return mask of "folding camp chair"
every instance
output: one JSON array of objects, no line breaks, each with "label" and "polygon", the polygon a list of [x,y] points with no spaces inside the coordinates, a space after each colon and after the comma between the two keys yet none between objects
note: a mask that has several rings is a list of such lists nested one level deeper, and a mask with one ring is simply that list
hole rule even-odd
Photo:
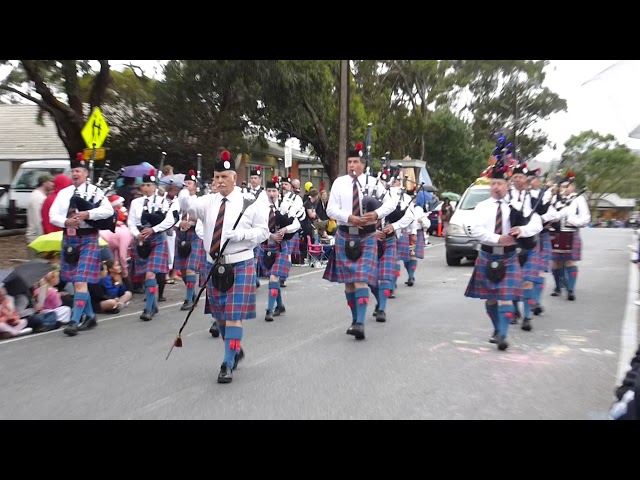
[{"label": "folding camp chair", "polygon": [[324,251],[322,244],[313,244],[311,241],[311,237],[307,235],[307,259],[309,266],[313,267],[318,268],[322,267],[323,263]]}]

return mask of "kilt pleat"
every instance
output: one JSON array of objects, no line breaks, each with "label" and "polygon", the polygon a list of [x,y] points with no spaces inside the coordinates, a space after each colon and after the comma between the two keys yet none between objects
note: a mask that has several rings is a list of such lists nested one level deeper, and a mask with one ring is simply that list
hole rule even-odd
[{"label": "kilt pleat", "polygon": [[[522,288],[522,271],[519,264],[517,255],[514,253],[507,255],[497,255],[482,251],[480,251],[476,259],[473,272],[470,280],[465,292],[465,296],[473,298],[479,298],[489,300],[514,300],[518,301],[522,300],[523,293]],[[504,260],[506,272],[504,277],[501,282],[496,283],[488,279],[486,275],[486,268],[491,261],[500,259]]]},{"label": "kilt pleat", "polygon": [[100,281],[101,259],[101,249],[99,245],[99,233],[70,237],[63,234],[62,253],[67,246],[78,247],[80,254],[80,258],[77,264],[71,265],[64,260],[64,255],[61,255],[61,265],[60,276],[61,280],[68,282],[76,282],[97,283]]},{"label": "kilt pleat", "polygon": [[[339,283],[353,283],[360,282],[372,285],[377,285],[377,241],[374,233],[365,236],[353,235],[337,230],[335,237],[335,242],[334,247],[328,261],[323,277],[326,280]],[[363,248],[362,256],[355,262],[348,259],[345,252],[345,247],[348,240],[358,238],[361,240]]]},{"label": "kilt pleat", "polygon": [[[235,282],[229,291],[225,292],[221,292],[213,287],[213,281],[211,278],[207,285],[207,294],[209,298],[210,308],[211,314],[217,319],[223,321],[231,321],[252,319],[256,318],[256,291],[255,260],[254,258],[233,264]],[[207,262],[207,272],[212,268],[213,264]]]}]

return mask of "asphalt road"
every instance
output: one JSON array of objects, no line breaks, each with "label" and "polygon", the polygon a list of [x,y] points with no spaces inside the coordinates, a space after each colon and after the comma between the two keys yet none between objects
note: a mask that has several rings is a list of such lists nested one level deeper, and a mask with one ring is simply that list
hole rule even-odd
[{"label": "asphalt road", "polygon": [[388,300],[387,323],[376,323],[371,315],[374,299],[369,308],[364,342],[344,334],[351,321],[342,286],[322,280],[322,270],[295,266],[283,292],[287,313],[270,324],[263,321],[267,298],[266,280],[258,291],[258,319],[246,322],[243,344],[246,355],[228,386],[215,383],[223,355],[223,343],[208,334],[209,320],[198,306],[183,333],[183,349],[175,348],[168,360],[164,360],[187,313],[179,311],[185,286],[167,286],[160,312],[150,323],[139,320],[143,297],[137,294],[131,306],[116,316],[100,315],[98,328],[69,339],[60,330],[0,342],[0,419],[605,419],[620,370],[630,361],[629,351],[637,337],[637,307],[628,308],[629,288],[637,288],[637,272],[631,263],[628,245],[634,240],[628,229],[583,229],[583,260],[580,264],[575,303],[544,293],[544,315],[534,318],[532,333],[510,327],[510,348],[502,353],[486,341],[492,329],[482,301],[463,296],[473,266],[446,267],[442,239],[435,239],[418,267],[416,285],[405,286],[406,271],[400,279],[396,298]]}]

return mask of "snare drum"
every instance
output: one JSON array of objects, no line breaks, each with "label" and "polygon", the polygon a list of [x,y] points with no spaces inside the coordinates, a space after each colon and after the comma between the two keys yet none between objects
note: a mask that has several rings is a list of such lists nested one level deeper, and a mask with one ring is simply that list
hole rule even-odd
[{"label": "snare drum", "polygon": [[569,253],[572,251],[573,243],[573,236],[577,229],[570,228],[566,228],[566,227],[559,230],[550,229],[551,247],[553,252],[562,253]]}]

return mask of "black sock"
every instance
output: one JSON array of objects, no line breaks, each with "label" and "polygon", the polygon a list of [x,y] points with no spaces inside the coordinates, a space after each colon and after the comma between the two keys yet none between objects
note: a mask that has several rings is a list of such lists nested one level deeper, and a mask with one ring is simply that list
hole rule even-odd
[{"label": "black sock", "polygon": [[159,297],[163,297],[164,295],[164,290],[166,282],[166,274],[162,273],[159,273],[155,275],[157,280],[158,286],[158,291]]}]

